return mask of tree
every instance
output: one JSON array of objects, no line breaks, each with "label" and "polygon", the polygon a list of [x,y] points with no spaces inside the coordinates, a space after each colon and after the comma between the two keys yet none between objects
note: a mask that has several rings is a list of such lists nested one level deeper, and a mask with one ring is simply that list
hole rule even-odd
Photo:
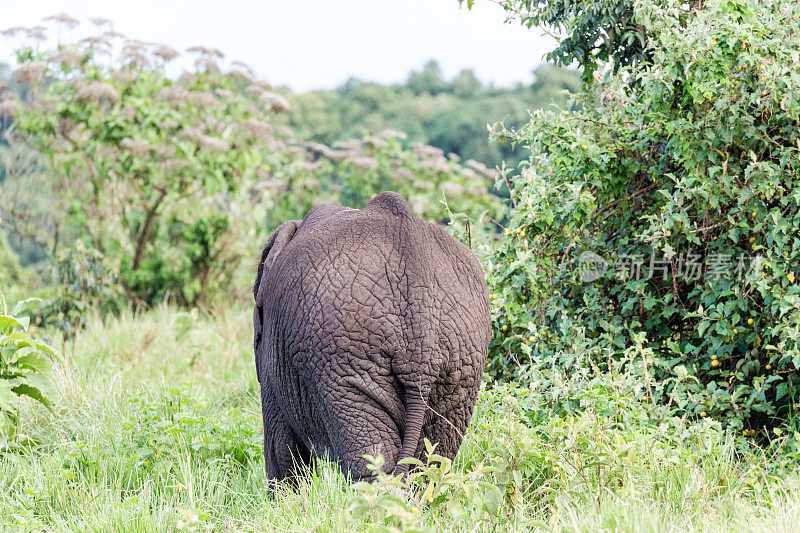
[{"label": "tree", "polygon": [[[584,79],[590,79],[599,64],[610,60],[616,69],[635,64],[648,57],[650,53],[646,46],[648,36],[644,27],[639,22],[635,14],[635,2],[631,0],[573,0],[561,1],[539,0],[502,0],[500,3],[508,13],[508,18],[517,20],[526,27],[543,26],[562,36],[556,48],[546,56],[557,65],[568,66],[576,62],[582,67]],[[466,0],[467,5],[471,8],[475,0]],[[458,0],[463,4],[465,0]]]},{"label": "tree", "polygon": [[563,91],[576,92],[580,81],[574,71],[544,65],[534,71],[535,81],[531,86],[521,85],[511,88],[487,88],[477,79],[472,71],[464,70],[451,80],[445,80],[448,89],[433,96],[426,90],[419,92],[406,85],[388,86],[353,79],[334,91],[319,91],[289,96],[293,107],[289,113],[275,118],[276,123],[286,122],[300,139],[330,144],[342,139],[378,133],[388,128],[406,132],[411,140],[434,145],[448,153],[453,152],[464,160],[475,159],[493,168],[505,161],[513,169],[525,156],[525,152],[510,145],[489,142],[487,124],[501,121],[510,127],[519,127],[529,120],[529,111],[554,104],[566,105],[568,97]]},{"label": "tree", "polygon": [[659,380],[661,391],[641,390],[690,414],[717,417],[725,426],[746,432],[796,416],[800,359],[800,237],[796,231],[800,224],[800,84],[796,75],[800,67],[800,4],[769,0],[753,3],[725,0],[686,10],[684,5],[653,0],[641,0],[634,14],[636,23],[648,31],[650,60],[615,76],[608,71],[584,88],[574,112],[536,113],[529,126],[515,131],[496,129],[495,134],[530,147],[533,155],[513,186],[511,228],[488,266],[495,293],[495,338],[491,354],[492,370],[501,375],[518,369],[508,354],[521,353],[533,367],[547,373],[556,368],[569,376],[580,370],[579,360],[607,369],[612,361],[626,361]]},{"label": "tree", "polygon": [[483,88],[482,83],[477,78],[472,70],[466,69],[460,72],[453,80],[451,84],[453,94],[459,98],[468,99],[476,96]]},{"label": "tree", "polygon": [[[79,237],[111,260],[128,297],[136,305],[152,304],[164,299],[169,292],[179,303],[190,304],[204,300],[230,280],[231,268],[243,252],[239,231],[246,231],[236,212],[251,205],[247,185],[252,184],[262,170],[284,156],[274,151],[278,144],[265,117],[288,108],[288,102],[265,83],[254,80],[249,71],[236,67],[223,75],[218,64],[223,55],[217,50],[195,47],[195,69],[173,82],[163,70],[178,54],[167,46],[147,44],[106,32],[75,43],[62,43],[53,51],[31,46],[20,48],[14,78],[29,90],[22,100],[3,100],[13,105],[17,132],[47,158],[53,201],[50,220],[54,249],[63,228],[79,228]],[[122,51],[113,62],[106,59],[106,54],[115,48]]]},{"label": "tree", "polygon": [[[469,168],[430,146],[405,142],[405,134],[377,131],[394,88],[353,82],[346,115],[359,114],[376,134],[327,146],[297,141],[274,118],[289,107],[288,101],[265,82],[255,80],[247,69],[233,64],[223,73],[221,51],[200,47],[189,50],[196,56],[195,67],[175,80],[165,75],[165,66],[178,55],[168,47],[129,40],[112,33],[103,33],[77,43],[66,43],[51,51],[29,46],[19,50],[15,77],[27,86],[25,95],[2,100],[15,119],[15,146],[26,142],[46,163],[42,171],[15,171],[14,183],[0,183],[0,201],[7,207],[0,215],[19,239],[34,239],[54,267],[92,265],[93,278],[114,279],[134,306],[148,306],[168,299],[182,305],[195,305],[227,297],[250,281],[256,243],[262,243],[270,231],[289,218],[302,218],[312,206],[323,201],[361,207],[376,193],[393,189],[406,195],[420,216],[445,224],[456,211],[476,217],[485,209],[498,217],[499,199],[488,193],[493,173],[484,167]],[[58,305],[53,317],[70,315],[95,297],[83,298],[74,307],[68,301],[81,291],[54,290]],[[302,112],[314,117],[332,95],[317,93],[302,101]],[[121,56],[109,61],[102,51],[121,49]],[[388,106],[399,117],[403,108]],[[60,274],[55,280],[75,279]],[[70,284],[82,290],[83,282]]]},{"label": "tree", "polygon": [[448,85],[443,78],[440,66],[435,60],[430,60],[424,66],[421,72],[412,72],[407,80],[406,85],[414,94],[419,95],[425,93],[432,95],[436,95],[448,91]]}]

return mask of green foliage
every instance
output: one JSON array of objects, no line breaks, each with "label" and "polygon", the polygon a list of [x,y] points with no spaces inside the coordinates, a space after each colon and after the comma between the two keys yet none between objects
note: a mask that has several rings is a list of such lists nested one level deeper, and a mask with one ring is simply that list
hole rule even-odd
[{"label": "green foliage", "polygon": [[59,252],[57,257],[46,270],[43,277],[45,282],[51,284],[52,294],[42,304],[39,320],[39,325],[53,326],[62,331],[65,338],[74,335],[85,326],[87,313],[92,305],[100,305],[118,299],[112,288],[115,284],[115,276],[105,257],[96,249],[88,247],[81,241],[76,241],[74,245]]},{"label": "green foliage", "polygon": [[[672,415],[653,422],[642,403],[629,395],[633,390],[615,385],[605,389],[599,381],[576,398],[586,409],[575,415],[555,416],[537,390],[506,386],[482,392],[470,433],[454,466],[436,453],[429,444],[426,464],[411,460],[417,469],[405,479],[380,473],[374,483],[359,483],[353,486],[356,493],[343,517],[349,525],[367,520],[375,531],[437,531],[481,528],[489,531],[569,528],[583,530],[615,530],[614,522],[629,520],[615,515],[622,502],[640,502],[632,512],[632,525],[661,521],[642,503],[654,498],[672,518],[681,516],[679,529],[713,528],[717,520],[729,520],[723,507],[710,508],[704,498],[736,493],[751,494],[768,474],[730,461],[726,457],[751,455],[746,445],[738,450],[733,439],[721,432],[718,424],[707,420],[691,425]],[[577,506],[594,519],[581,518],[582,527],[575,527]],[[695,488],[689,480],[702,484],[711,482],[715,487]],[[372,467],[379,471],[381,460],[377,457]],[[704,457],[690,468],[686,463]]]},{"label": "green foliage", "polygon": [[[445,224],[453,211],[476,218],[485,211],[502,219],[499,199],[488,192],[495,173],[472,159],[461,165],[457,156],[446,158],[439,149],[418,143],[405,143],[403,133],[382,132],[328,146],[294,140],[286,128],[263,121],[290,107],[288,101],[238,65],[223,75],[220,69],[221,52],[198,47],[195,68],[173,81],[164,71],[177,54],[166,46],[145,44],[112,34],[103,34],[72,44],[60,44],[56,50],[20,48],[14,78],[26,85],[21,97],[13,91],[3,93],[4,110],[13,114],[17,134],[6,152],[27,156],[19,138],[41,153],[48,167],[40,173],[36,160],[17,165],[0,187],[0,201],[14,203],[14,207],[1,215],[28,256],[46,251],[50,263],[63,263],[63,242],[87,242],[99,262],[101,255],[126,298],[138,308],[169,300],[185,306],[210,303],[232,297],[252,275],[253,243],[263,242],[274,228],[287,219],[304,217],[310,208],[323,201],[359,208],[383,190],[395,190],[408,197],[418,215]],[[57,297],[49,309],[65,331],[76,328],[87,299]],[[113,61],[104,60],[106,48],[121,44],[121,55]],[[461,77],[460,91],[467,91],[471,80]]]},{"label": "green foliage", "polygon": [[[15,107],[11,98],[7,94],[18,95],[23,94],[23,89],[13,78],[11,74],[11,69],[8,64],[0,62],[0,148],[7,144],[7,140],[3,134],[10,129],[13,124],[13,111]],[[0,150],[0,183],[3,182],[6,176],[6,164],[7,154]]]},{"label": "green foliage", "polygon": [[[261,455],[261,441],[250,417],[222,417],[209,412],[206,402],[185,389],[173,388],[156,400],[140,395],[131,397],[126,411],[129,418],[123,426],[124,432],[121,438],[128,443],[131,453],[137,454],[140,468],[161,473],[169,472],[179,468],[181,457],[185,453],[192,462],[203,463],[214,461],[225,461],[230,468],[242,468],[258,461]],[[130,480],[135,484],[144,480]]]},{"label": "green foliage", "polygon": [[20,265],[18,257],[9,246],[5,233],[0,232],[0,287],[9,288],[7,287],[23,285],[26,281],[27,276],[26,273]]},{"label": "green foliage", "polygon": [[[639,7],[634,0],[553,1],[545,0],[504,0],[499,2],[507,12],[509,19],[515,19],[528,28],[544,26],[560,36],[557,48],[546,55],[557,65],[568,66],[576,62],[582,67],[584,80],[590,80],[597,67],[607,62],[612,62],[615,70],[649,59],[653,50],[647,48],[648,31],[634,12]],[[691,6],[697,6],[702,2],[693,2]],[[688,8],[690,3],[682,3]]]},{"label": "green foliage", "polygon": [[[518,375],[520,363],[572,372],[575,359],[590,356],[591,364],[605,370],[634,347],[656,380],[668,384],[656,399],[675,402],[687,415],[715,417],[728,427],[754,434],[757,429],[794,416],[800,360],[800,290],[797,267],[800,257],[800,159],[798,153],[800,94],[799,62],[800,5],[772,1],[755,4],[720,2],[692,12],[689,32],[684,26],[685,12],[678,5],[644,1],[637,4],[637,21],[652,30],[652,64],[614,77],[608,73],[580,97],[581,112],[537,113],[526,129],[494,133],[531,146],[530,166],[515,179],[511,228],[487,265],[489,281],[494,290],[492,368],[495,375]],[[594,281],[582,281],[583,251],[599,254],[611,267]],[[702,269],[698,277],[689,269],[693,263]],[[641,276],[634,275],[640,261]]]},{"label": "green foliage", "polygon": [[486,124],[502,121],[510,127],[521,126],[529,120],[529,110],[547,107],[553,103],[564,105],[567,100],[566,92],[576,92],[578,87],[578,75],[572,71],[544,66],[534,70],[534,84],[503,88],[486,87],[470,70],[464,70],[451,80],[444,79],[437,64],[430,61],[421,72],[413,72],[404,84],[393,86],[353,80],[333,91],[318,91],[290,96],[292,111],[277,120],[286,119],[298,138],[328,144],[344,139],[377,133],[387,129],[403,131],[413,140],[436,146],[446,153],[453,153],[465,160],[473,159],[493,168],[505,161],[509,167],[515,167],[527,154],[511,145],[489,142]]},{"label": "green foliage", "polygon": [[[52,219],[52,206],[56,203],[57,191],[52,191],[44,171],[44,157],[29,147],[24,146],[12,128],[6,131],[0,130],[0,160],[2,160],[4,179],[0,181],[0,203],[3,207],[0,211],[0,222],[11,250],[18,256],[19,262],[23,267],[39,268],[55,244],[50,238],[52,234],[48,227]],[[55,240],[70,240],[77,235],[60,227]]]},{"label": "green foliage", "polygon": [[421,510],[427,507],[431,513],[445,512],[455,528],[460,523],[467,524],[468,511],[464,508],[475,507],[481,511],[496,511],[497,504],[503,493],[493,484],[482,479],[496,469],[480,465],[473,473],[454,472],[452,461],[435,453],[436,446],[425,439],[426,463],[410,457],[399,463],[411,465],[412,470],[407,476],[382,473],[383,458],[367,456],[370,461],[369,467],[376,475],[375,482],[358,482],[353,487],[357,494],[344,516],[347,522],[362,521],[366,519],[379,525],[377,530],[386,532],[437,531],[432,528],[420,526]]},{"label": "green foliage", "polygon": [[52,404],[53,389],[51,371],[51,358],[57,358],[55,351],[46,344],[34,339],[28,331],[29,317],[20,315],[29,300],[19,301],[11,311],[7,309],[5,299],[0,295],[2,310],[0,317],[0,452],[8,447],[14,440],[20,420],[19,411],[16,405],[15,397],[26,396],[50,408]]},{"label": "green foliage", "polygon": [[416,95],[427,94],[434,96],[446,92],[450,89],[449,84],[444,80],[440,67],[436,61],[430,60],[425,64],[420,72],[412,72],[409,77],[406,83],[407,87]]}]

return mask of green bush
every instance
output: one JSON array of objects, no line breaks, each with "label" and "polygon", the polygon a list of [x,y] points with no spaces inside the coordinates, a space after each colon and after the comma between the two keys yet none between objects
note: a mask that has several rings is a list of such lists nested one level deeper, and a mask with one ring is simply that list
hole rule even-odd
[{"label": "green bush", "polygon": [[26,273],[20,264],[19,259],[9,245],[5,234],[0,231],[0,287],[6,287],[24,285],[27,280]]},{"label": "green bush", "polygon": [[1,295],[2,311],[0,315],[0,451],[7,447],[16,435],[19,422],[19,411],[15,403],[15,396],[26,396],[50,408],[52,401],[51,358],[57,357],[55,351],[45,343],[35,340],[28,331],[29,318],[20,314],[29,300],[19,301],[9,313],[4,299]]},{"label": "green bush", "polygon": [[144,471],[168,472],[177,469],[183,454],[200,463],[223,461],[231,468],[246,468],[260,460],[262,440],[257,429],[253,427],[252,419],[242,414],[223,419],[218,413],[209,413],[206,403],[182,388],[172,388],[161,398],[154,400],[147,398],[142,394],[130,398],[126,410],[127,417],[122,426],[122,435],[120,440],[126,443],[128,452],[137,456],[139,467]]},{"label": "green bush", "polygon": [[43,278],[49,285],[49,296],[42,301],[36,324],[40,326],[53,326],[63,333],[64,341],[67,337],[74,336],[86,325],[87,313],[92,305],[100,307],[118,302],[120,295],[113,290],[116,280],[112,269],[105,258],[98,250],[87,246],[81,241],[76,241],[73,246],[60,250],[56,257],[45,271]]},{"label": "green bush", "polygon": [[[687,11],[680,4],[645,0],[637,3],[636,22],[647,29],[652,63],[612,74],[612,68],[596,74],[594,83],[586,85],[579,102],[581,111],[558,114],[536,113],[528,127],[515,131],[496,129],[494,135],[530,146],[531,162],[514,181],[512,221],[505,239],[486,262],[493,303],[494,334],[489,367],[496,377],[518,376],[528,368],[576,371],[575,360],[587,357],[601,370],[635,348],[642,364],[665,386],[658,400],[675,402],[686,414],[711,417],[747,434],[795,416],[800,348],[800,271],[800,156],[800,77],[800,5],[770,0],[754,4],[730,1],[696,4]],[[687,379],[677,379],[684,368]]]}]

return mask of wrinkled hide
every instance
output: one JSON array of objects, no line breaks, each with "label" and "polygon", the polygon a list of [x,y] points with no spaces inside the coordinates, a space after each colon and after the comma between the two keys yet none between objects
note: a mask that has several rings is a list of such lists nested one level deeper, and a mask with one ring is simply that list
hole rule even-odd
[{"label": "wrinkled hide", "polygon": [[488,290],[476,254],[436,226],[415,217],[401,195],[389,192],[376,196],[362,211],[327,204],[315,207],[303,221],[289,221],[280,226],[264,248],[254,288],[255,359],[262,397],[266,470],[269,478],[280,480],[292,475],[293,464],[307,464],[313,455],[326,454],[355,479],[371,477],[364,454],[385,456],[385,471],[405,472],[396,462],[405,457],[424,458],[423,438],[439,444],[436,452],[451,459],[456,455],[472,414],[487,355],[490,325]]}]

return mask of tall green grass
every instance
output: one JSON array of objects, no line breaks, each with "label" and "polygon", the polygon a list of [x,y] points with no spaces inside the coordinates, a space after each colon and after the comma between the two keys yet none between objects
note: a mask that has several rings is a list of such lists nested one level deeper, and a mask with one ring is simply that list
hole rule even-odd
[{"label": "tall green grass", "polygon": [[[392,530],[380,508],[351,522],[350,505],[365,498],[363,491],[353,488],[335,467],[323,462],[296,486],[269,493],[263,471],[259,393],[253,365],[250,309],[219,309],[199,313],[160,308],[144,314],[90,320],[90,328],[77,339],[75,352],[56,368],[57,392],[55,414],[28,402],[22,406],[22,449],[0,455],[0,529],[15,531],[371,531]],[[495,502],[487,494],[483,505],[453,504],[415,508],[411,525],[420,530],[492,531],[496,530],[623,531],[796,531],[800,523],[800,478],[775,468],[768,455],[721,432],[711,422],[651,421],[645,412],[608,392],[579,414],[558,416],[532,391],[503,387],[482,392],[472,425],[453,469],[462,477],[484,465],[496,470],[485,478],[504,495]],[[402,493],[391,496],[412,503],[414,496]]]}]

